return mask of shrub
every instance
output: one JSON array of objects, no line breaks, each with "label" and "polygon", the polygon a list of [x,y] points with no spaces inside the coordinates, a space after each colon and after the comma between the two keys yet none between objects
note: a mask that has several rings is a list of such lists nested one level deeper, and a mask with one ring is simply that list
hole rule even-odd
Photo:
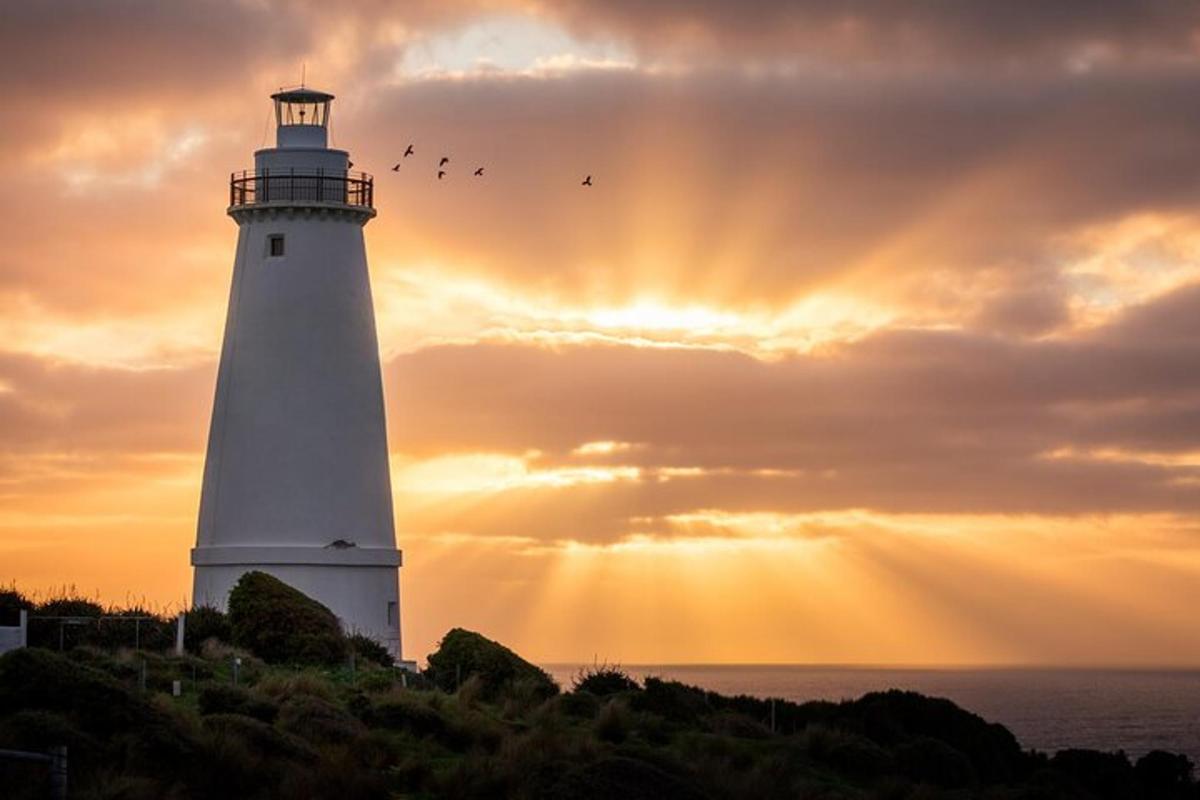
[{"label": "shrub", "polygon": [[651,712],[671,721],[692,724],[713,711],[704,690],[675,681],[670,681],[652,677],[646,677],[643,691],[634,696],[634,707],[639,710]]},{"label": "shrub", "polygon": [[548,795],[555,798],[571,798],[575,800],[597,800],[620,797],[624,800],[701,800],[707,795],[682,779],[654,766],[631,758],[616,757],[603,759],[569,771],[554,787]]},{"label": "shrub", "polygon": [[632,725],[628,708],[621,700],[609,700],[600,710],[595,720],[594,731],[597,737],[603,741],[615,743],[623,742],[629,735]]},{"label": "shrub", "polygon": [[[172,623],[143,608],[134,607],[110,611],[106,617],[97,621],[86,637],[89,644],[110,650],[122,647],[133,648],[155,651],[165,651],[173,647],[175,639],[175,629]],[[135,617],[146,617],[143,619],[130,619]]]},{"label": "shrub", "polygon": [[1185,755],[1156,750],[1139,758],[1134,767],[1136,778],[1148,798],[1186,798],[1193,785],[1194,765]]},{"label": "shrub", "polygon": [[455,692],[461,683],[473,675],[478,675],[483,685],[482,697],[490,701],[499,696],[502,690],[517,681],[528,681],[532,692],[543,699],[553,696],[559,692],[559,688],[545,671],[521,658],[506,647],[475,632],[454,628],[441,641],[437,651],[429,656],[427,673],[439,688],[448,692]]},{"label": "shrub", "polygon": [[75,663],[66,657],[53,652],[34,648],[26,648],[9,652],[0,658],[0,717],[23,710],[45,710],[59,713],[73,720],[90,732],[101,736],[151,723],[154,714],[146,701],[102,671]]},{"label": "shrub", "polygon": [[185,647],[188,652],[197,653],[201,652],[202,646],[205,641],[212,639],[228,644],[232,642],[232,631],[228,615],[216,608],[209,606],[199,606],[186,612],[185,631]]},{"label": "shrub", "polygon": [[281,705],[277,724],[280,729],[313,743],[347,743],[366,732],[361,722],[348,712],[331,702],[312,695],[296,695]]},{"label": "shrub", "polygon": [[33,608],[33,603],[15,588],[0,590],[0,626],[15,626],[19,624],[19,611],[23,609],[29,611]]},{"label": "shrub", "polygon": [[303,672],[289,675],[274,674],[261,681],[256,687],[257,691],[281,704],[295,697],[302,696],[309,696],[332,702],[335,698],[335,694],[329,682],[313,674]]},{"label": "shrub", "polygon": [[247,648],[269,663],[291,663],[333,665],[344,661],[348,653],[348,644],[335,615],[322,604],[266,573],[251,571],[242,576],[230,594],[229,603],[229,617],[234,644]]},{"label": "shrub", "polygon": [[900,744],[895,749],[895,757],[899,770],[913,780],[950,788],[959,788],[972,785],[976,778],[971,762],[965,754],[941,740],[922,736]]},{"label": "shrub", "polygon": [[224,684],[208,684],[201,689],[198,699],[198,706],[202,715],[226,714],[238,714],[254,718],[266,723],[273,723],[279,712],[279,706],[267,698],[243,688]]},{"label": "shrub", "polygon": [[395,662],[391,653],[382,645],[370,637],[357,633],[348,637],[349,644],[357,658],[368,661],[386,667],[392,667]]},{"label": "shrub", "polygon": [[[102,607],[93,601],[77,596],[72,593],[40,604],[30,612],[28,624],[28,645],[35,647],[68,650],[76,646],[88,643],[93,633],[94,626],[103,612]],[[68,617],[89,618],[85,624],[66,624],[63,620],[52,617]]]},{"label": "shrub", "polygon": [[617,666],[610,666],[602,663],[580,671],[574,678],[572,689],[577,692],[588,692],[598,697],[602,697],[623,692],[637,691],[641,688],[637,682]]},{"label": "shrub", "polygon": [[1090,793],[1103,800],[1136,797],[1137,791],[1133,768],[1124,752],[1108,753],[1085,749],[1068,749],[1057,752],[1050,761],[1051,767],[1069,776]]}]

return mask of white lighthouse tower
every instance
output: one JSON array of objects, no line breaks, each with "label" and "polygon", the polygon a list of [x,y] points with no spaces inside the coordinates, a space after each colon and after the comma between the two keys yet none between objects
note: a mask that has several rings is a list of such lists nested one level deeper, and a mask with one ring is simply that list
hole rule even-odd
[{"label": "white lighthouse tower", "polygon": [[232,175],[228,213],[240,227],[206,459],[196,547],[192,552],[195,604],[224,608],[232,586],[248,570],[266,571],[330,607],[348,631],[370,635],[400,657],[398,569],[402,559],[395,542],[379,356],[362,228],[374,215],[372,177],[349,171],[348,152],[329,148],[327,138],[332,95],[303,88],[273,94],[277,126],[277,146],[255,152],[255,170]]}]

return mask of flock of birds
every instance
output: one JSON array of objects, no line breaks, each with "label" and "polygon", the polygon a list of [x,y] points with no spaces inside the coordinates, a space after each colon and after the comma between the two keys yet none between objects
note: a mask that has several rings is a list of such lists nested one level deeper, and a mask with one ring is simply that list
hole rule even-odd
[{"label": "flock of birds", "polygon": [[[442,156],[438,162],[437,179],[442,180],[448,175],[446,168],[450,162],[449,156]],[[415,149],[413,144],[409,144],[403,153],[400,162],[397,162],[390,170],[398,173],[404,160],[415,154]],[[473,172],[473,177],[483,177],[485,168],[479,165]],[[588,174],[580,184],[589,187],[593,185],[592,180],[592,175]],[[353,162],[350,162],[348,166],[353,168]]]}]

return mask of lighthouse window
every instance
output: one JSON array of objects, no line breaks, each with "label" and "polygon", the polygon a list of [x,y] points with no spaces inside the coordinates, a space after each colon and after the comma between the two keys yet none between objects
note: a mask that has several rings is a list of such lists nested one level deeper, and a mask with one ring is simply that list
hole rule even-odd
[{"label": "lighthouse window", "polygon": [[284,246],[284,236],[280,234],[268,236],[268,254],[273,257],[283,256],[285,251]]}]

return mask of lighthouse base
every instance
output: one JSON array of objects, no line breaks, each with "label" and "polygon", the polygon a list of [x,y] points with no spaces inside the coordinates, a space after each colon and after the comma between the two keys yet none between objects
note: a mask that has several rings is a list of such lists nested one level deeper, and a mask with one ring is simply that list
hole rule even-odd
[{"label": "lighthouse base", "polygon": [[198,547],[191,552],[194,569],[193,605],[226,609],[230,592],[244,573],[255,570],[268,573],[326,606],[338,617],[346,634],[360,633],[378,641],[398,660],[402,655],[401,643],[398,569],[401,554],[398,550],[379,548],[351,548],[341,551],[312,547]]}]

